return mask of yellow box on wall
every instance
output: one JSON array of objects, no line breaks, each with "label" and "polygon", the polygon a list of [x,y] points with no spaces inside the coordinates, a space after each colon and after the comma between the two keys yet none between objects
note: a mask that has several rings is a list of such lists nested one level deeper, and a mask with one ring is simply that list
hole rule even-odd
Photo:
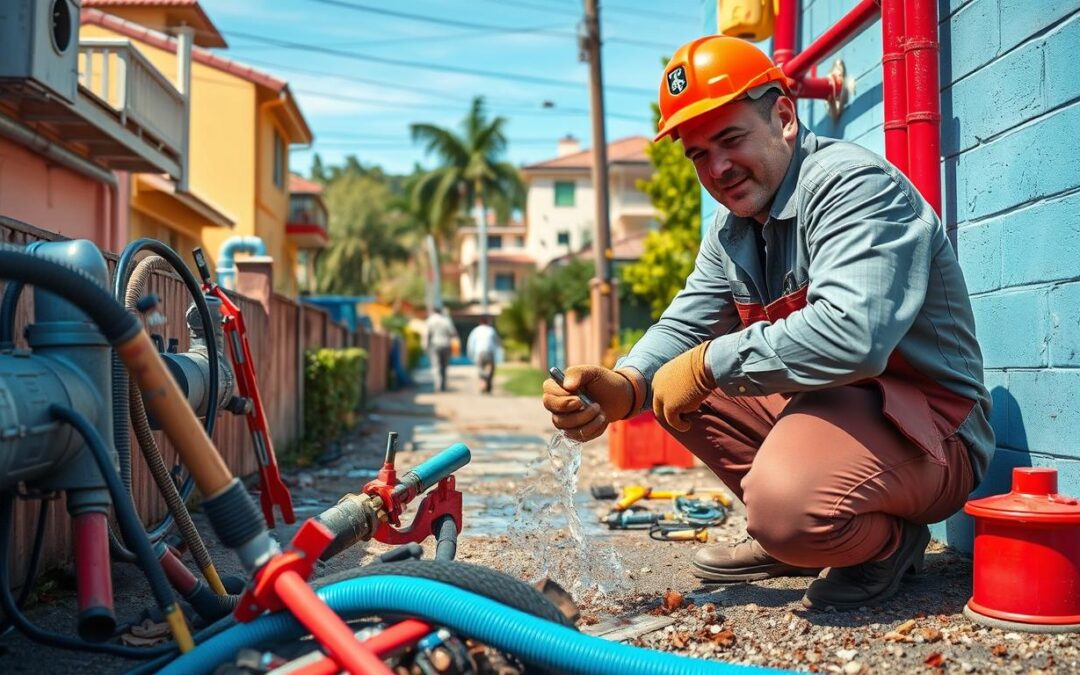
[{"label": "yellow box on wall", "polygon": [[773,35],[775,24],[775,15],[779,9],[773,5],[778,5],[781,0],[718,0],[717,15],[719,33],[727,36],[740,38],[758,42],[769,38]]}]

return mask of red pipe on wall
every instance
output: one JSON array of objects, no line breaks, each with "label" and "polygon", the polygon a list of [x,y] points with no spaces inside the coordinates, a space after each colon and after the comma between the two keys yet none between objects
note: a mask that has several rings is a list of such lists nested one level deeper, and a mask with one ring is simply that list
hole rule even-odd
[{"label": "red pipe on wall", "polygon": [[939,49],[937,10],[936,0],[905,0],[904,13],[905,38],[904,42],[906,77],[908,161],[908,175],[914,185],[940,216],[941,210],[940,135],[940,98],[938,53]]},{"label": "red pipe on wall", "polygon": [[794,81],[792,93],[798,98],[828,99],[838,95],[843,83],[831,77],[815,77],[804,74],[797,77],[789,74],[785,65],[795,57],[795,47],[799,6],[798,0],[781,0],[777,16],[773,39],[773,59],[775,64],[783,69]]},{"label": "red pipe on wall", "polygon": [[883,86],[885,153],[886,159],[907,175],[908,169],[908,154],[906,89],[904,56],[904,11],[903,0],[882,0]]},{"label": "red pipe on wall", "polygon": [[[862,0],[857,5],[801,52],[781,65],[786,75],[800,81],[812,67],[839,49],[851,39],[855,37],[880,15],[880,0]],[[781,2],[781,16],[785,16],[785,4],[791,8],[786,11],[794,15],[797,11],[795,1]],[[790,33],[794,38],[794,29]]]}]

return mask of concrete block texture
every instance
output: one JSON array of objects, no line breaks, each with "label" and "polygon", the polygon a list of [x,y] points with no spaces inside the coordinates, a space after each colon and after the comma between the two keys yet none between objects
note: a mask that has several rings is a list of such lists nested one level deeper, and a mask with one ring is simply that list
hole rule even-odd
[{"label": "concrete block texture", "polygon": [[1049,298],[1051,319],[1050,350],[1050,365],[1054,367],[1071,368],[1080,368],[1080,282],[1061,284],[1051,289]]},{"label": "concrete block texture", "polygon": [[1044,31],[1055,23],[1080,10],[1080,4],[1075,0],[997,0],[1000,4],[1000,51],[1005,52]]},{"label": "concrete block texture", "polygon": [[[1056,29],[1043,38],[1045,91],[1047,108],[1052,109],[1074,100],[1080,97],[1080,70],[1076,62],[1077,50],[1080,45],[1080,9],[1074,13]],[[1075,8],[1080,7],[1080,0],[1072,0],[1071,5]]]},{"label": "concrete block texture", "polygon": [[1004,212],[1035,200],[1060,194],[1080,185],[1080,153],[1070,150],[1076,147],[1077,131],[1080,127],[1080,103],[1074,103],[1028,122],[1008,133],[959,156],[956,172],[958,202],[956,217],[961,222]]},{"label": "concrete block texture", "polygon": [[[1075,405],[1076,393],[1080,391],[1080,370],[1073,369],[1011,370],[1008,375],[1009,393],[1016,403],[1014,410],[1010,412],[1006,439],[999,439],[999,443],[1014,448],[1053,456],[1080,459],[1080,407]],[[1070,484],[1071,489],[1080,491],[1080,481]]]},{"label": "concrete block texture", "polygon": [[[1043,66],[1042,42],[1028,44],[994,61],[952,85],[945,87],[942,93],[942,126],[949,131],[942,136],[942,154],[947,157],[969,149],[1045,111],[1045,87],[1042,76]],[[1023,82],[1023,86],[1017,86],[1018,81]]]},{"label": "concrete block texture", "polygon": [[1002,232],[1001,243],[1002,256],[1005,261],[1001,274],[1001,285],[1005,287],[1073,279],[1080,277],[1080,218],[1080,193],[1073,192],[1060,197],[1031,203],[1018,210],[984,221],[987,225],[1000,224]]},{"label": "concrete block texture", "polygon": [[1001,32],[999,10],[999,0],[975,0],[953,13],[949,20],[942,22],[939,33],[941,45],[941,84],[955,82],[988,63],[1001,52]]},{"label": "concrete block texture", "polygon": [[1034,287],[1013,291],[997,292],[971,298],[985,368],[1043,368],[1049,366],[1048,343],[1050,338],[1049,287]]},{"label": "concrete block texture", "polygon": [[973,294],[980,294],[1000,288],[1002,280],[1002,223],[995,219],[959,229],[956,234],[958,258],[964,273],[969,292]]}]

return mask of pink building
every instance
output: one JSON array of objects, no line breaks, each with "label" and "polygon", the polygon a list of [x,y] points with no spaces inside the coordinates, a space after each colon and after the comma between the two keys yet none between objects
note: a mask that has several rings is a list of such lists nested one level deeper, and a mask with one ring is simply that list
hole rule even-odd
[{"label": "pink building", "polygon": [[58,4],[55,16],[49,14],[52,4],[30,0],[3,0],[26,5],[27,11],[9,13],[0,26],[0,215],[71,237],[88,238],[107,250],[118,250],[127,240],[127,180],[119,180],[116,172],[162,173],[177,181],[183,175],[185,96],[128,43],[79,45],[79,4],[70,0]]}]

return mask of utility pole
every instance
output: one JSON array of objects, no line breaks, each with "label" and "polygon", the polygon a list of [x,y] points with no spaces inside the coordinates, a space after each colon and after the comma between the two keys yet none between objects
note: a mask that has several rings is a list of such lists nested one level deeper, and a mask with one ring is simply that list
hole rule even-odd
[{"label": "utility pole", "polygon": [[611,263],[609,209],[609,189],[602,77],[600,27],[598,0],[584,0],[585,14],[580,50],[580,59],[589,63],[590,108],[592,132],[592,180],[595,193],[595,229],[593,245],[595,269],[595,276],[590,282],[590,293],[593,322],[598,349],[598,362],[611,345],[614,332],[612,276]]}]

